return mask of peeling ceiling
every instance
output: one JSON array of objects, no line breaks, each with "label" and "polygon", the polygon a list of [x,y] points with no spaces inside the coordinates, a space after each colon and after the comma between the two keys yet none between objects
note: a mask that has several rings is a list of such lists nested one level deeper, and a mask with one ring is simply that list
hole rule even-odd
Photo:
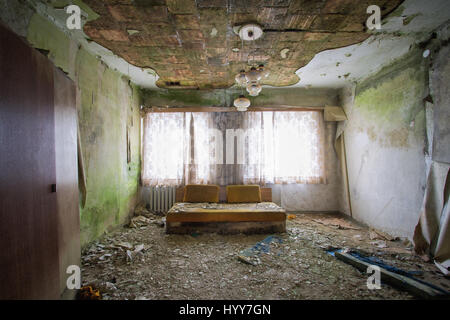
[{"label": "peeling ceiling", "polygon": [[324,51],[319,53],[305,66],[296,71],[296,73],[302,80],[291,87],[314,88],[341,88],[360,81],[382,69],[407,53],[415,46],[428,40],[432,32],[437,32],[442,28],[449,28],[450,8],[448,0],[405,0],[400,6],[382,21],[381,29],[371,31],[371,36],[366,40],[357,44],[342,48]]},{"label": "peeling ceiling", "polygon": [[[273,86],[287,86],[299,83],[299,78],[296,71],[310,62],[316,54],[325,50],[344,47],[362,42],[372,35],[365,30],[365,23],[368,17],[366,10],[369,5],[378,5],[382,10],[382,16],[392,12],[403,0],[208,0],[83,0],[87,5],[99,15],[97,19],[87,22],[84,26],[84,31],[91,40],[108,49],[136,67],[143,68],[152,68],[159,75],[157,86],[163,88],[173,87],[190,88],[228,88],[234,84],[234,77],[239,71],[262,63],[270,73],[262,84]],[[264,33],[260,39],[250,42],[240,40],[232,28],[246,23],[256,23],[262,26]]]}]

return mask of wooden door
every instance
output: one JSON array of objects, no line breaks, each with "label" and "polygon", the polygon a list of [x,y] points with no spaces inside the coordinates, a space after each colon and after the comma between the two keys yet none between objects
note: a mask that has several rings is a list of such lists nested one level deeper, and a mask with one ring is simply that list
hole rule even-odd
[{"label": "wooden door", "polygon": [[52,185],[56,183],[55,160],[54,86],[53,79],[53,67],[47,58],[27,45],[11,31],[0,25],[0,299],[58,299],[60,291],[56,199],[56,194],[52,190]]}]

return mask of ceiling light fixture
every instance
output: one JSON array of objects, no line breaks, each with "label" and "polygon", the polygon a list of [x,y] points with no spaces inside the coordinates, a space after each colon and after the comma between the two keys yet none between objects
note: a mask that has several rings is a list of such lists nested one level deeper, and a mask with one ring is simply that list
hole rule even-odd
[{"label": "ceiling light fixture", "polygon": [[256,82],[253,82],[249,84],[246,89],[247,89],[247,91],[250,95],[251,96],[258,96],[262,89],[261,85],[260,84]]},{"label": "ceiling light fixture", "polygon": [[264,70],[264,65],[259,65],[257,68],[253,67],[246,73],[245,70],[241,70],[239,74],[235,78],[237,84],[241,87],[245,87],[248,93],[252,96],[258,96],[262,89],[261,80],[268,76],[268,72]]},{"label": "ceiling light fixture", "polygon": [[247,83],[247,79],[246,75],[245,70],[241,70],[239,74],[237,75],[236,75],[235,79],[239,86],[245,86]]},{"label": "ceiling light fixture", "polygon": [[244,112],[242,111],[247,111],[247,109],[250,105],[251,104],[249,99],[244,96],[245,95],[241,95],[236,99],[234,101],[234,105],[237,109],[239,111]]},{"label": "ceiling light fixture", "polygon": [[[268,73],[264,71],[264,65],[260,65],[257,67],[252,67],[248,73],[243,69],[235,76],[235,80],[238,85],[242,88],[246,88],[248,93],[252,96],[258,96],[262,89],[260,82],[262,78],[267,77]],[[263,35],[263,31],[261,27],[255,24],[247,24],[240,27],[234,27],[233,31],[240,36],[242,43],[242,47],[244,41],[253,41],[259,39]],[[246,112],[251,103],[249,99],[242,94],[238,98],[234,100],[234,105],[238,111],[242,112]],[[240,50],[237,48],[233,48],[234,53]]]},{"label": "ceiling light fixture", "polygon": [[239,35],[242,40],[247,41],[253,41],[258,39],[263,35],[263,31],[261,27],[255,24],[246,24],[239,28]]},{"label": "ceiling light fixture", "polygon": [[249,72],[245,74],[248,83],[249,82],[257,82],[261,81],[263,68],[262,69],[258,69],[254,67],[252,67]]}]

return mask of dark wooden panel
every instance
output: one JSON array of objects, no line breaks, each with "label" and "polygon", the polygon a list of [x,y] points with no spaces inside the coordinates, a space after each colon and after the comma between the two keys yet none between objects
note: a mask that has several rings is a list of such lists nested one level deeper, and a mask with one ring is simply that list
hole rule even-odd
[{"label": "dark wooden panel", "polygon": [[56,194],[51,192],[51,185],[55,183],[54,120],[53,97],[53,68],[47,58],[29,47],[13,33],[0,25],[0,182],[0,299],[59,299],[59,268],[57,240]]},{"label": "dark wooden panel", "polygon": [[54,67],[54,99],[55,121],[56,177],[57,191],[56,195],[57,199],[59,263],[60,265],[60,289],[62,298],[73,298],[75,294],[75,290],[70,290],[66,288],[66,283],[68,275],[66,272],[68,266],[73,265],[80,265],[80,257],[81,253],[80,244],[79,192],[78,187],[77,152],[77,122],[76,99],[76,91],[75,84],[63,72]]}]

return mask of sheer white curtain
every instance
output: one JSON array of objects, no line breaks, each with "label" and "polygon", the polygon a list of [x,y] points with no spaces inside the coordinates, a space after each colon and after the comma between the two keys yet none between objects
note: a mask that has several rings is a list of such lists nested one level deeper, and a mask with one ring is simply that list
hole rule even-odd
[{"label": "sheer white curtain", "polygon": [[244,124],[247,129],[247,136],[248,164],[244,170],[243,177],[244,183],[256,183],[260,184],[269,183],[326,183],[326,178],[324,160],[324,134],[322,113],[318,111],[292,112],[284,111],[280,112],[248,112],[244,114]]},{"label": "sheer white curtain", "polygon": [[190,117],[186,117],[185,113],[148,113],[145,117],[144,122],[143,149],[142,179],[145,185],[177,185],[182,183],[185,173],[185,163],[188,163],[188,158],[190,148],[189,141],[189,126]]},{"label": "sheer white curtain", "polygon": [[148,113],[144,119],[142,180],[144,185],[161,186],[179,185],[188,183],[203,184],[210,183],[212,171],[211,166],[214,162],[214,153],[213,146],[210,142],[211,137],[210,133],[211,121],[211,116],[207,113],[185,113],[172,112],[168,113]]},{"label": "sheer white curtain", "polygon": [[216,162],[215,155],[215,146],[212,114],[204,112],[198,112],[196,113],[192,113],[192,127],[191,132],[192,136],[191,143],[193,147],[193,156],[189,179],[186,180],[190,183],[201,184],[206,184],[215,183],[214,178],[214,170]]},{"label": "sheer white curtain", "polygon": [[[146,185],[181,185],[189,183],[202,184],[238,183],[253,184],[282,183],[325,183],[323,116],[321,112],[246,112],[230,118],[228,124],[234,124],[232,131],[245,135],[236,140],[238,144],[244,143],[237,146],[238,163],[224,165],[223,158],[234,158],[234,135],[224,133],[231,128],[221,127],[221,118],[218,114],[202,112],[194,113],[148,113],[144,120],[142,181]],[[231,141],[221,140],[226,136]],[[224,148],[224,143],[232,147]],[[232,155],[223,154],[224,150]]]}]

